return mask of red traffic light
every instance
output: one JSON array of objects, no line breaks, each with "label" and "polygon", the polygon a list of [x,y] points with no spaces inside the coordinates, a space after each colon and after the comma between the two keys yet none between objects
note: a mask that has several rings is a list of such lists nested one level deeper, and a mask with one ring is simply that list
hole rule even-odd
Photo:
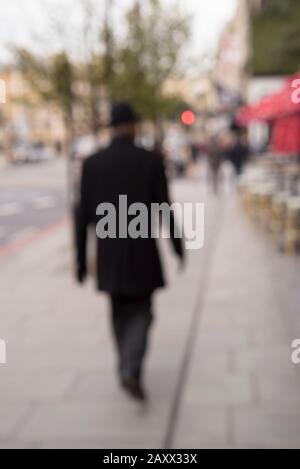
[{"label": "red traffic light", "polygon": [[196,117],[193,111],[189,110],[185,110],[181,115],[181,121],[184,125],[189,126],[193,125],[195,123]]}]

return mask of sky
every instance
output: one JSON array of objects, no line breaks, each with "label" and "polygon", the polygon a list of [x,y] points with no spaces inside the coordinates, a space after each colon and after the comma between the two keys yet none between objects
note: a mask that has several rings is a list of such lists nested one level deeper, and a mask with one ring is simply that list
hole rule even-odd
[{"label": "sky", "polygon": [[[15,44],[27,47],[34,47],[38,44],[41,48],[43,35],[51,22],[51,15],[56,15],[62,17],[65,31],[61,31],[62,38],[68,27],[73,29],[80,20],[77,16],[76,4],[80,0],[10,0],[2,6],[0,16],[1,25],[0,32],[0,63],[9,59],[8,44]],[[163,4],[168,5],[177,2],[183,10],[191,14],[192,18],[192,36],[188,48],[193,57],[201,57],[205,54],[211,54],[216,46],[221,31],[234,14],[238,0],[161,0]],[[122,26],[121,20],[123,12],[134,0],[114,0],[117,6],[115,16],[115,24]],[[101,8],[105,0],[95,0]],[[53,48],[58,47],[52,44]],[[49,47],[49,43],[44,46]]]}]

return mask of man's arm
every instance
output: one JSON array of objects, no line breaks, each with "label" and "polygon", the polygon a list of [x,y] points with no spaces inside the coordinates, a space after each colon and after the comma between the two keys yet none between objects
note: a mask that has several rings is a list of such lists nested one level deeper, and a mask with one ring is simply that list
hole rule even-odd
[{"label": "man's arm", "polygon": [[[156,200],[159,204],[166,203],[170,206],[170,201],[168,185],[167,179],[166,177],[164,164],[162,158],[158,157],[157,159],[156,180],[156,197],[155,195]],[[176,254],[180,257],[183,262],[184,259],[184,251],[181,237],[176,236],[177,229],[173,211],[170,211],[170,235],[173,247]]]},{"label": "man's arm", "polygon": [[85,161],[83,165],[82,173],[81,177],[80,194],[80,198],[78,204],[76,204],[75,209],[74,217],[75,221],[75,229],[76,251],[76,277],[79,282],[83,283],[85,279],[87,271],[86,264],[86,255],[87,233],[87,229],[90,222],[89,211],[89,192],[88,169],[87,161]]}]

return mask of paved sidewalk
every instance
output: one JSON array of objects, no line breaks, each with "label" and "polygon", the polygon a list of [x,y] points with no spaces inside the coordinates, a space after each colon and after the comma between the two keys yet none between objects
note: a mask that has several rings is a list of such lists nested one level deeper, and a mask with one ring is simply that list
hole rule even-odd
[{"label": "paved sidewalk", "polygon": [[299,312],[300,296],[299,285],[300,263],[298,258],[285,258],[277,254],[264,233],[243,219],[235,201],[229,198],[225,205],[208,282],[209,287],[204,294],[200,317],[187,378],[181,403],[175,434],[175,447],[248,447],[253,448],[300,447],[300,367],[291,363],[291,342],[300,336],[300,319]]},{"label": "paved sidewalk", "polygon": [[95,294],[92,282],[85,288],[78,288],[70,276],[71,261],[68,230],[61,229],[10,256],[0,258],[0,337],[7,341],[7,365],[0,367],[0,447],[50,448],[69,447],[121,448],[200,447],[300,447],[300,367],[291,364],[291,341],[300,336],[299,302],[300,296],[298,287],[300,268],[299,259],[285,258],[277,255],[265,236],[242,217],[233,195],[228,195],[220,203],[199,190],[199,183],[176,182],[174,190],[177,199],[184,201],[206,201],[206,241],[204,250],[189,253],[187,272],[178,275],[176,263],[165,242],[162,247],[171,287],[157,295],[155,324],[147,367],[147,386],[151,400],[145,408],[128,400],[119,389],[114,370],[115,365],[106,300],[103,295]]}]

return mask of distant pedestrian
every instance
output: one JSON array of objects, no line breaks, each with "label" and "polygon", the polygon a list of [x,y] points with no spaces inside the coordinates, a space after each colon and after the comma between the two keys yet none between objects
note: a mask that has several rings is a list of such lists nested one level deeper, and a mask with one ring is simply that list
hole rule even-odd
[{"label": "distant pedestrian", "polygon": [[229,149],[227,155],[228,153],[228,158],[231,162],[234,168],[236,176],[238,176],[242,173],[243,169],[248,157],[249,153],[248,145],[246,144],[245,139],[242,133],[238,132],[234,137],[233,143]]},{"label": "distant pedestrian", "polygon": [[221,142],[217,137],[213,137],[210,142],[208,150],[208,159],[210,174],[210,179],[213,191],[217,195],[219,191],[220,173],[220,169],[222,164],[224,160],[224,151],[222,147]]},{"label": "distant pedestrian", "polygon": [[[112,327],[118,354],[120,381],[125,390],[133,397],[140,400],[146,399],[142,383],[143,363],[146,351],[149,329],[152,322],[152,295],[156,289],[164,286],[163,273],[155,239],[151,237],[142,238],[120,237],[118,233],[116,237],[97,238],[97,283],[98,289],[108,293],[111,301]],[[170,203],[166,178],[162,159],[159,154],[137,147],[134,142],[136,131],[136,115],[128,103],[119,103],[113,106],[111,115],[112,141],[107,148],[91,156],[84,162],[82,176],[80,201],[76,211],[77,279],[82,283],[87,275],[86,242],[88,225],[97,223],[96,209],[99,204],[109,203],[114,205],[118,221],[120,214],[118,200],[120,194],[127,195],[129,205],[140,201],[150,209],[151,203]],[[174,231],[175,223],[172,216],[170,234],[175,252],[183,263],[184,255],[181,239],[176,237]]]}]

